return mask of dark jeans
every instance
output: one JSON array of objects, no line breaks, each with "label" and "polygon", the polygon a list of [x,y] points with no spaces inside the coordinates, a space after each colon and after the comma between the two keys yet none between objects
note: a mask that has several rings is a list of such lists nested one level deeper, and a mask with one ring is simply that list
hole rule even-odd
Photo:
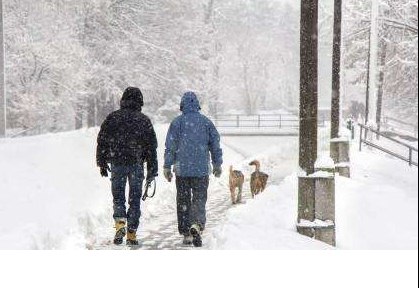
[{"label": "dark jeans", "polygon": [[[139,226],[139,222],[141,215],[141,207],[142,187],[144,179],[144,170],[143,165],[139,164],[129,166],[124,166],[112,165],[112,190],[114,206],[114,214],[113,216],[115,220],[123,219],[127,219],[128,229],[131,231],[136,231]],[[126,209],[126,186],[128,180],[129,186],[129,210]]]},{"label": "dark jeans", "polygon": [[176,177],[177,193],[177,205],[178,223],[179,233],[183,235],[189,235],[191,226],[197,223],[204,231],[206,223],[206,207],[209,182],[209,177],[202,177],[198,178],[194,177]]}]

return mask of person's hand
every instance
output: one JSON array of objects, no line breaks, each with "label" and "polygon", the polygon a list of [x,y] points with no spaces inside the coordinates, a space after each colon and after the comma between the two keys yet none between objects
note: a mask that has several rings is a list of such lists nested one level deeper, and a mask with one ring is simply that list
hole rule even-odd
[{"label": "person's hand", "polygon": [[147,177],[146,184],[147,186],[151,185],[152,182],[155,181],[155,177],[154,176],[152,177]]},{"label": "person's hand", "polygon": [[213,172],[213,173],[216,178],[220,178],[222,174],[222,167],[220,166],[218,167],[214,167]]},{"label": "person's hand", "polygon": [[102,177],[107,177],[105,178],[109,177],[108,171],[109,172],[111,171],[108,164],[105,165],[101,167],[100,168],[100,173]]},{"label": "person's hand", "polygon": [[164,176],[168,182],[171,182],[173,178],[173,174],[170,168],[165,168],[164,171]]}]

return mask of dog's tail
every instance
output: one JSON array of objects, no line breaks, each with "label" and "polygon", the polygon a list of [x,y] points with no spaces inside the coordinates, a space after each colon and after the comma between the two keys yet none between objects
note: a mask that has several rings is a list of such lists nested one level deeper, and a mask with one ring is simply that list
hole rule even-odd
[{"label": "dog's tail", "polygon": [[256,171],[259,172],[261,167],[261,165],[259,161],[257,160],[253,161],[248,165],[252,166],[256,166]]},{"label": "dog's tail", "polygon": [[230,174],[232,174],[234,170],[233,166],[231,164],[230,169]]}]

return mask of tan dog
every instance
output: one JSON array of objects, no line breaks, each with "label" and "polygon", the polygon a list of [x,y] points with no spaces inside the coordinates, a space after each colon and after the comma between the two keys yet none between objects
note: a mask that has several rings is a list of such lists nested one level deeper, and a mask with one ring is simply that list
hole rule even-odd
[{"label": "tan dog", "polygon": [[[234,205],[242,202],[242,198],[243,187],[245,179],[244,174],[240,171],[233,170],[233,166],[230,166],[230,180],[229,180],[231,196],[232,204]],[[238,194],[236,198],[236,191],[238,188]]]},{"label": "tan dog", "polygon": [[261,165],[259,161],[255,160],[248,165],[252,166],[256,166],[256,170],[251,176],[251,191],[253,199],[256,195],[257,195],[263,192],[266,188],[269,175],[260,171],[260,169]]}]

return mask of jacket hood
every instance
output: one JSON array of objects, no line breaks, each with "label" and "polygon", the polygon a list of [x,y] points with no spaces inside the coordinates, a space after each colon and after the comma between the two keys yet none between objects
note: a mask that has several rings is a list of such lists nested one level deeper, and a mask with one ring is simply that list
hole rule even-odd
[{"label": "jacket hood", "polygon": [[122,109],[126,109],[141,110],[144,105],[142,91],[138,88],[132,87],[128,87],[125,91],[120,102],[120,105]]},{"label": "jacket hood", "polygon": [[198,112],[201,110],[200,104],[197,95],[193,92],[188,92],[184,94],[181,101],[180,109],[183,113],[187,113]]}]

